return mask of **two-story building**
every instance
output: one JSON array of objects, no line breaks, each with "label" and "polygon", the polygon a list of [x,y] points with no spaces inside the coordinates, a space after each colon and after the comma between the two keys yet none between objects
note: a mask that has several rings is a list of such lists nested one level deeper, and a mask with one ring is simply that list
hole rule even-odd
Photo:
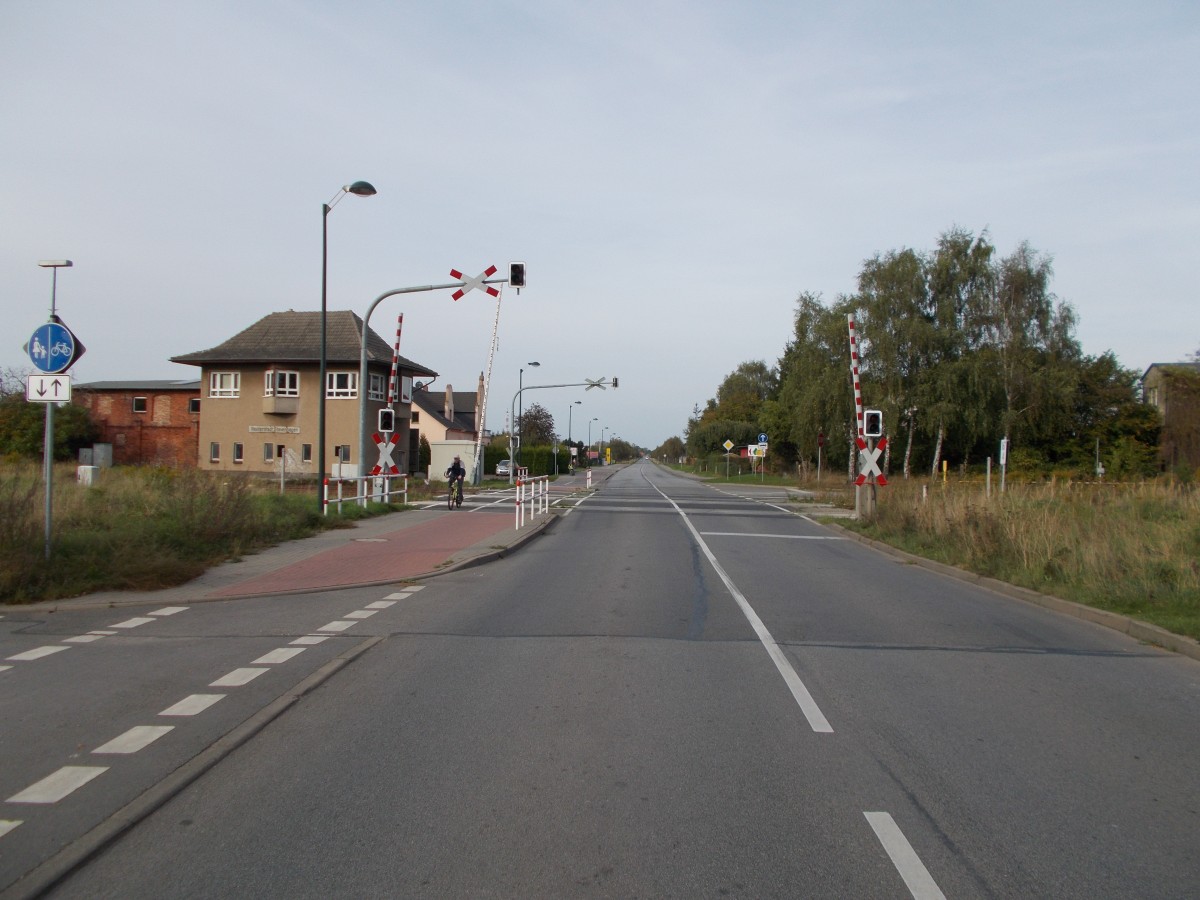
[{"label": "two-story building", "polygon": [[195,466],[197,458],[200,412],[200,385],[198,381],[153,380],[149,381],[104,381],[79,384],[74,389],[72,403],[86,409],[99,430],[98,443],[112,445],[112,462],[119,465],[147,464],[169,466]]},{"label": "two-story building", "polygon": [[[319,436],[321,312],[274,312],[214,348],[172,357],[173,362],[200,367],[203,414],[200,419],[198,464],[201,469],[274,472],[282,460],[287,472],[316,474]],[[326,314],[325,436],[327,465],[340,464],[347,473],[360,469],[369,471],[379,459],[374,435],[380,410],[388,405],[394,353],[392,346],[370,328],[366,335],[367,383],[359,384],[364,321],[352,311],[331,311]],[[395,446],[391,459],[401,472],[407,472],[413,377],[432,379],[437,373],[408,359],[395,356],[398,393],[395,403]]]},{"label": "two-story building", "polygon": [[1159,445],[1160,465],[1168,470],[1183,464],[1200,469],[1200,362],[1166,363],[1150,365],[1142,377],[1143,401],[1157,408],[1161,415],[1163,425]]}]

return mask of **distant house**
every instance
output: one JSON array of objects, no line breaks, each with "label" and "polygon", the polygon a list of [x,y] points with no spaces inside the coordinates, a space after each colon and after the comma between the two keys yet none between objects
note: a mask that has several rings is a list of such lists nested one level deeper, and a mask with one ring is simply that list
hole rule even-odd
[{"label": "distant house", "polygon": [[412,439],[411,459],[415,462],[420,439],[424,438],[429,443],[451,440],[476,440],[482,427],[480,416],[483,407],[484,377],[481,372],[475,392],[454,391],[450,384],[443,391],[429,392],[427,385],[420,385],[414,390],[412,400]]},{"label": "distant house", "polygon": [[1200,362],[1152,364],[1142,377],[1143,401],[1158,408],[1162,418],[1163,427],[1160,438],[1160,465],[1169,470],[1183,464],[1200,469]]},{"label": "distant house", "polygon": [[[200,367],[204,408],[198,442],[198,464],[201,469],[275,472],[282,457],[288,471],[317,474],[319,425],[321,313],[288,311],[270,314],[216,347],[171,358],[173,362]],[[360,385],[360,357],[364,321],[352,311],[330,311],[326,320],[325,434],[327,468],[340,461],[349,470],[370,470],[380,458],[373,438],[380,409],[387,405],[394,349],[373,330],[366,330],[367,384]],[[396,448],[391,458],[400,471],[407,471],[411,388],[414,377],[434,378],[437,373],[403,357],[397,357]],[[365,411],[365,428],[360,431],[360,413]]]},{"label": "distant house", "polygon": [[99,431],[98,442],[112,445],[112,461],[117,465],[146,464],[170,466],[195,466],[197,457],[200,414],[200,383],[196,381],[160,380],[156,381],[101,381],[76,385],[71,402],[86,409]]}]

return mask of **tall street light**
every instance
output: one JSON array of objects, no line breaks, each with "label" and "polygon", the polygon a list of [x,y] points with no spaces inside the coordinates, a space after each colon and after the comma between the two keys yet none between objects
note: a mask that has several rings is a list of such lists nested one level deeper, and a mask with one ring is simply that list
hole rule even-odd
[{"label": "tall street light", "polygon": [[591,467],[591,460],[590,456],[592,443],[591,440],[591,423],[594,422],[599,421],[598,417],[592,417],[588,423],[588,441],[587,445],[588,459],[588,466]]},{"label": "tall street light", "polygon": [[[333,207],[348,193],[366,197],[374,195],[378,192],[369,182],[357,181],[349,185],[343,186],[329,203],[322,205],[323,225],[322,259],[321,314],[320,323],[318,433],[318,511],[324,514],[324,485],[326,465],[326,418],[327,336],[327,218]],[[359,391],[365,390],[365,385],[359,385]]]},{"label": "tall street light", "polygon": [[571,434],[571,429],[574,405],[582,405],[582,401],[574,401],[569,408],[568,427],[568,467],[570,468],[572,459],[574,455],[574,449]]},{"label": "tall street light", "polygon": [[[524,368],[519,369],[518,416],[517,422],[513,423],[517,434],[516,458],[511,464],[514,468],[519,462],[522,457],[522,451],[521,430],[517,427],[523,415],[523,401],[521,398],[521,393],[523,389],[523,374]],[[539,367],[541,362],[532,361],[525,364],[530,367]]]}]

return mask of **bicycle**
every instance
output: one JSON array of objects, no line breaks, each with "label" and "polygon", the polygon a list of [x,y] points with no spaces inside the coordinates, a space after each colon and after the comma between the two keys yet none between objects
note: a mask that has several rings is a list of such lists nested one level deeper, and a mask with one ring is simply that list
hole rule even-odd
[{"label": "bicycle", "polygon": [[451,478],[448,497],[448,509],[452,510],[457,507],[461,508],[463,500],[463,487],[462,489],[463,478],[459,477],[457,478]]}]

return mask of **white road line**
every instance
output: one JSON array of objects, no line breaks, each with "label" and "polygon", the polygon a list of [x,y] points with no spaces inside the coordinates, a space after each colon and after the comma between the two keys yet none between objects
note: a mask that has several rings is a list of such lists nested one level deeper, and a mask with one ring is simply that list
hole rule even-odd
[{"label": "white road line", "polygon": [[770,538],[804,540],[826,540],[837,541],[846,540],[846,538],[839,536],[772,534],[757,534],[726,532],[700,532],[705,536],[737,537],[752,538]]},{"label": "white road line", "polygon": [[155,619],[148,617],[136,617],[125,621],[111,626],[111,628],[129,629],[138,627],[142,625],[155,621]]},{"label": "white road line", "polygon": [[160,712],[159,716],[170,716],[175,717],[194,716],[206,710],[224,697],[224,694],[193,694]]},{"label": "white road line", "polygon": [[170,616],[187,610],[189,607],[169,606],[151,612],[149,615],[154,616]]},{"label": "white road line", "polygon": [[293,645],[315,645],[329,639],[331,635],[306,635],[289,642]]},{"label": "white road line", "polygon": [[243,686],[269,670],[265,668],[238,668],[211,683],[209,687],[232,687]]},{"label": "white road line", "polygon": [[6,658],[9,661],[30,661],[39,659],[71,648],[60,645],[48,645],[29,650]]},{"label": "white road line", "polygon": [[90,643],[104,638],[104,635],[94,634],[87,634],[79,635],[63,639],[63,643]]},{"label": "white road line", "polygon": [[135,726],[123,734],[111,740],[91,752],[94,754],[131,754],[139,751],[171,731],[176,726]]},{"label": "white road line", "polygon": [[346,619],[361,620],[371,617],[379,611],[375,609],[363,609],[346,614]]},{"label": "white road line", "polygon": [[10,832],[18,826],[21,825],[23,820],[0,820],[0,837],[1,837]]},{"label": "white road line", "polygon": [[88,632],[88,634],[103,636],[110,636],[118,634],[116,631],[108,630],[93,630]]},{"label": "white road line", "polygon": [[57,802],[108,770],[108,767],[100,767],[66,766],[8,799],[9,803],[49,804]]},{"label": "white road line", "polygon": [[863,812],[865,816],[915,900],[945,900],[943,894],[889,813],[883,812]]},{"label": "white road line", "polygon": [[322,627],[317,631],[324,632],[339,632],[344,631],[356,624],[352,621],[339,620],[326,624],[328,625]]},{"label": "white road line", "polygon": [[12,666],[2,665],[0,665],[0,672],[8,670],[13,668]]},{"label": "white road line", "polygon": [[377,610],[387,609],[394,605],[398,601],[392,600],[384,600],[380,601],[376,601],[369,604],[364,608],[368,609]]},{"label": "white road line", "polygon": [[677,503],[655,486],[650,485],[671,504],[682,518],[701,550],[721,579],[755,632],[792,694],[815,733],[832,733],[833,729],[783,651],[745,597],[739,590],[725,571],[690,520]]},{"label": "white road line", "polygon": [[396,593],[390,594],[384,599],[393,602],[410,598],[412,594],[408,592],[403,592],[401,593]]},{"label": "white road line", "polygon": [[288,660],[305,651],[305,647],[292,647],[288,648],[279,648],[272,651],[253,661],[251,665],[269,665],[288,661]]}]

